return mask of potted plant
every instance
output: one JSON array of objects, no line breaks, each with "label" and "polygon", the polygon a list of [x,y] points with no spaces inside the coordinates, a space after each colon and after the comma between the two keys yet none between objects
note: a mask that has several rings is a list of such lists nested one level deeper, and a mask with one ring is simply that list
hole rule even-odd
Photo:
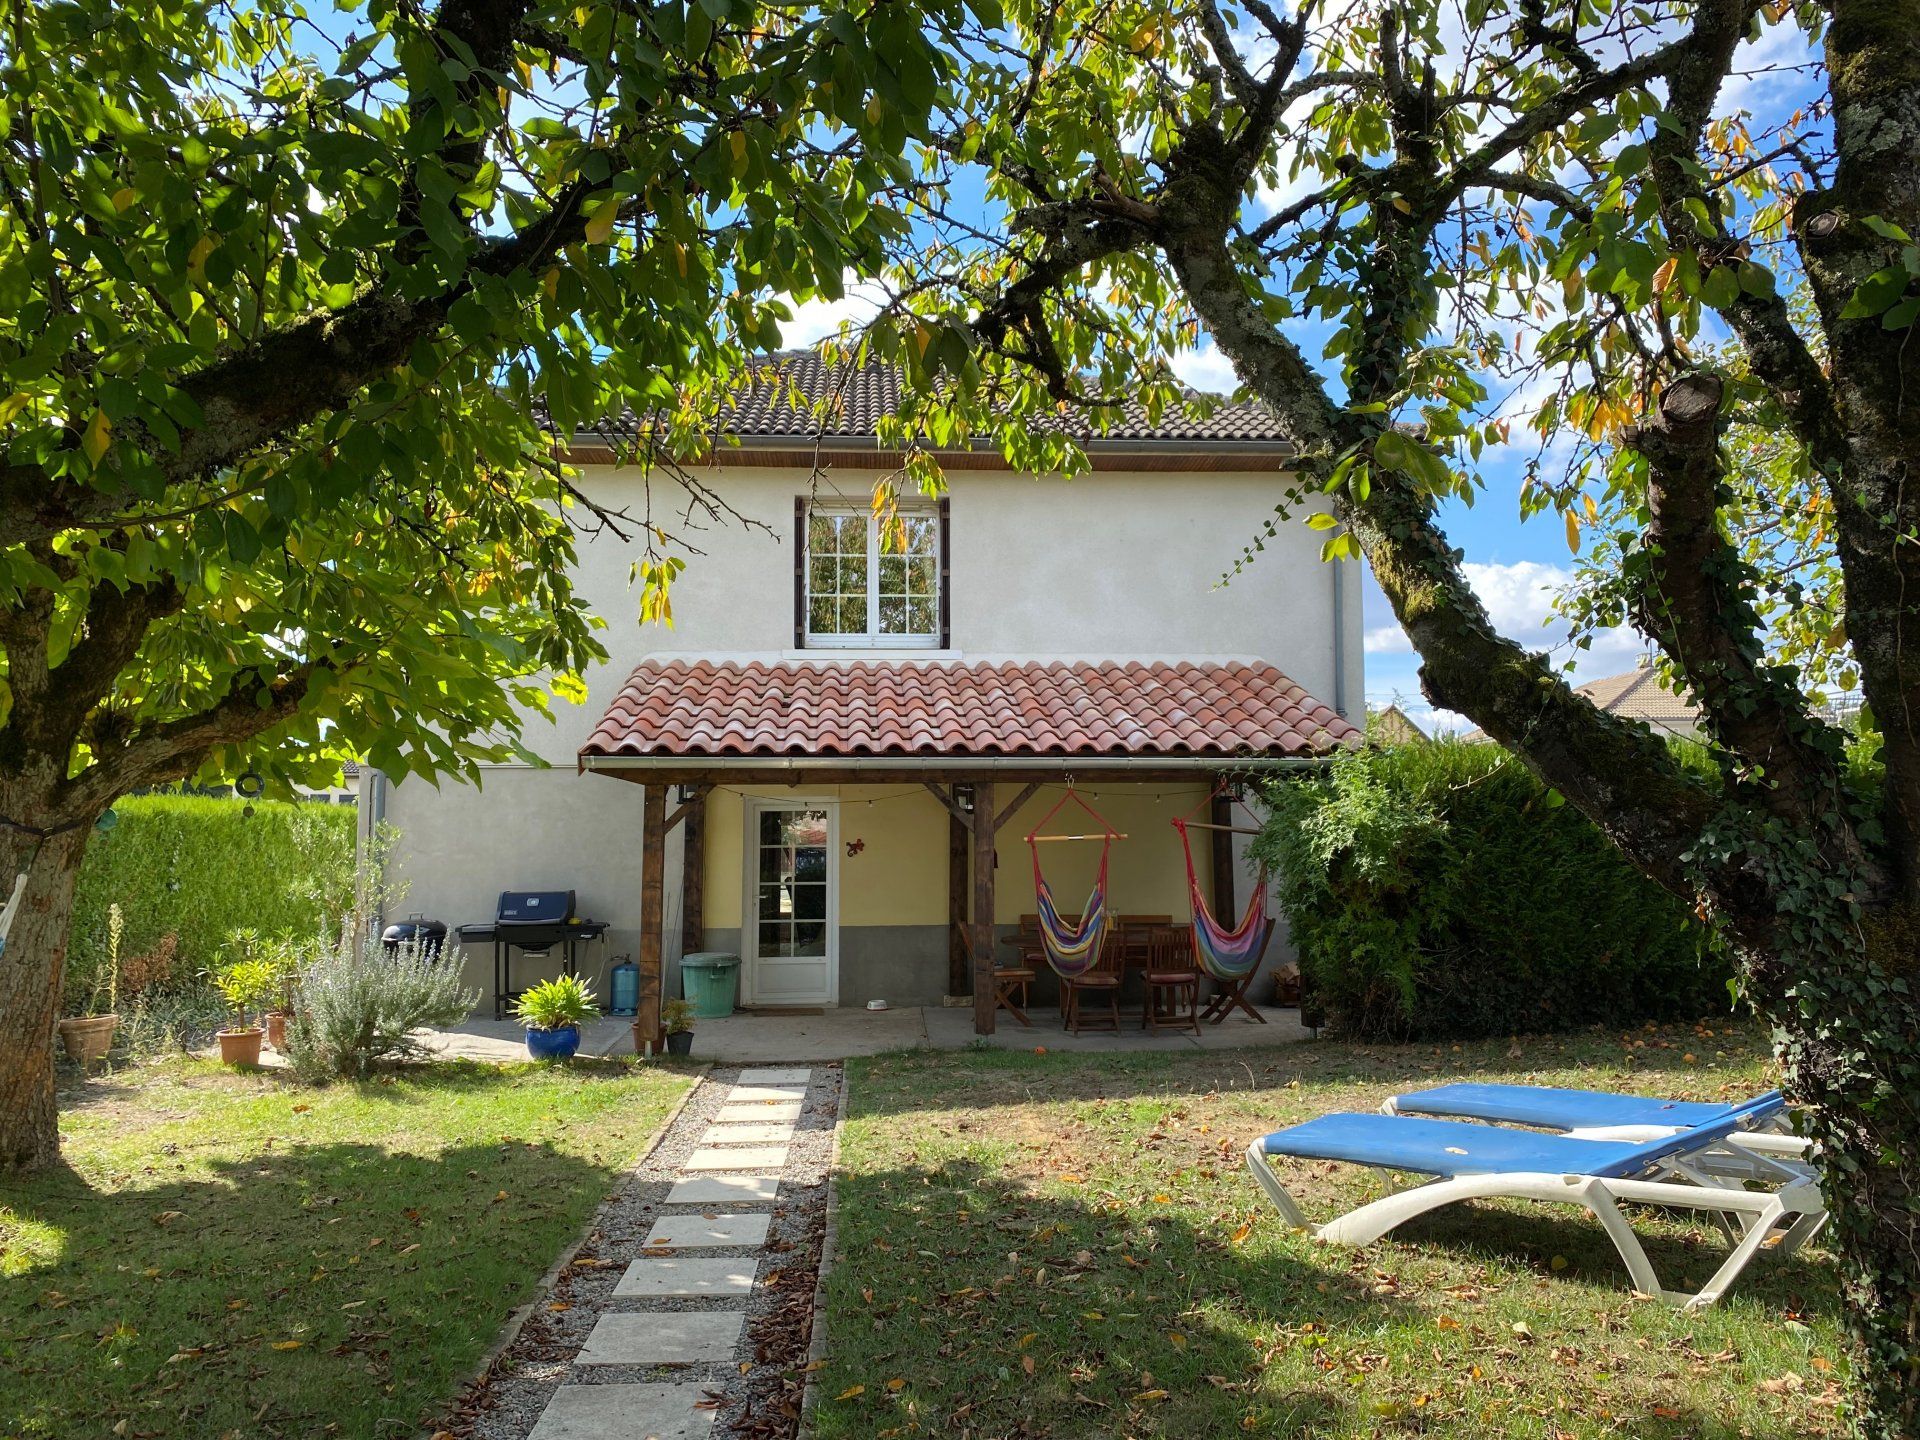
[{"label": "potted plant", "polygon": [[229,933],[228,943],[249,960],[257,959],[270,967],[274,978],[270,993],[260,998],[266,1043],[277,1052],[285,1052],[286,1024],[292,1010],[294,993],[299,975],[301,957],[299,947],[288,936],[263,936],[252,928],[242,928]]},{"label": "potted plant", "polygon": [[530,1056],[537,1059],[569,1059],[577,1052],[580,1042],[580,1025],[597,1017],[600,1012],[587,985],[574,976],[563,975],[534,985],[521,994],[516,1004],[515,1015],[526,1028],[526,1043]]},{"label": "potted plant", "polygon": [[662,1005],[662,1024],[666,1034],[666,1046],[669,1053],[681,1056],[690,1055],[695,1021],[695,1009],[693,1003],[684,999],[670,999]]},{"label": "potted plant", "polygon": [[115,902],[108,907],[108,943],[105,963],[97,969],[80,1015],[64,1018],[58,1024],[57,1029],[69,1058],[85,1066],[104,1057],[110,1051],[117,1022],[121,939],[124,931],[124,917],[120,906]]},{"label": "potted plant", "polygon": [[223,1064],[258,1065],[264,1033],[259,1026],[249,1023],[251,1014],[271,1002],[278,984],[278,976],[272,963],[263,959],[249,959],[236,962],[215,973],[212,978],[233,1015],[233,1023],[217,1033]]}]

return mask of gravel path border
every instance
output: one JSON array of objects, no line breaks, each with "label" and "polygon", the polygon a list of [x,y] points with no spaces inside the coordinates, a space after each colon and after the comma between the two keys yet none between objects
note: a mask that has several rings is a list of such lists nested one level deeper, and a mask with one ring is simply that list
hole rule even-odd
[{"label": "gravel path border", "polygon": [[[517,1340],[524,1327],[599,1228],[602,1220],[631,1181],[632,1175],[669,1134],[712,1070],[711,1062],[692,1074],[693,1081],[640,1149],[626,1179],[598,1205],[582,1229],[536,1283],[530,1298],[510,1313],[499,1334],[480,1359],[455,1386],[449,1410],[458,1410],[467,1396],[486,1386],[496,1365]],[[456,1434],[435,1423],[418,1428],[415,1440],[437,1440],[441,1435]]]},{"label": "gravel path border", "polygon": [[813,1423],[821,1392],[820,1372],[827,1359],[828,1335],[825,1289],[837,1255],[838,1177],[841,1139],[846,1119],[849,1091],[843,1068],[828,1165],[823,1222],[823,1235],[813,1296],[813,1315],[800,1415],[797,1431],[798,1440],[809,1440],[813,1433]]},{"label": "gravel path border", "polygon": [[[744,1070],[766,1069],[764,1064],[714,1065],[695,1083],[670,1123],[634,1166],[625,1185],[599,1209],[588,1232],[550,1271],[550,1279],[494,1353],[490,1367],[460,1394],[448,1432],[456,1440],[525,1440],[559,1387],[666,1382],[695,1385],[716,1414],[712,1440],[790,1440],[799,1430],[826,1223],[829,1183],[844,1103],[844,1067],[838,1062],[814,1062],[775,1200],[669,1207],[664,1201]],[[739,1259],[755,1266],[755,1285],[749,1295],[631,1299],[612,1293],[631,1261],[643,1257],[645,1236],[664,1214],[770,1213],[771,1221],[764,1246],[704,1247],[693,1253],[704,1259]],[[734,1354],[714,1362],[674,1365],[575,1365],[575,1359],[601,1315],[744,1310],[747,1318]]]}]

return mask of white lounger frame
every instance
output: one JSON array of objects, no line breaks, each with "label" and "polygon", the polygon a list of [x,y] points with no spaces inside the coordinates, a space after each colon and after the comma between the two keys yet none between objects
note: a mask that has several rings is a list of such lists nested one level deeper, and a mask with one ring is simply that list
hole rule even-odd
[{"label": "white lounger frame", "polygon": [[[1255,1179],[1287,1223],[1326,1243],[1360,1247],[1371,1243],[1407,1221],[1458,1201],[1491,1198],[1527,1199],[1581,1205],[1601,1223],[1624,1261],[1635,1290],[1692,1310],[1716,1303],[1761,1248],[1775,1243],[1783,1255],[1793,1253],[1823,1225],[1827,1213],[1816,1182],[1804,1165],[1777,1161],[1735,1145],[1718,1145],[1667,1159],[1663,1177],[1630,1179],[1533,1172],[1496,1173],[1436,1179],[1391,1193],[1318,1227],[1312,1225],[1270,1167],[1262,1138],[1249,1145],[1245,1157]],[[1618,1206],[1623,1202],[1708,1211],[1723,1221],[1737,1242],[1727,1260],[1700,1291],[1692,1293],[1664,1290],[1640,1240]],[[1743,1184],[1771,1178],[1777,1188],[1749,1191]],[[1394,1186],[1392,1173],[1379,1171]],[[1792,1217],[1783,1233],[1778,1226]]]}]

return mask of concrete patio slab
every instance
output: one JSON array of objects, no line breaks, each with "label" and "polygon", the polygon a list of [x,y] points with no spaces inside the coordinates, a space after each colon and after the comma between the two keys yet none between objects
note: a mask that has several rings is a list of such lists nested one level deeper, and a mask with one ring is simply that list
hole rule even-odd
[{"label": "concrete patio slab", "polygon": [[[1140,1029],[1138,1014],[1124,1015],[1121,1035],[1071,1036],[1060,1028],[1057,1011],[1040,1007],[1031,1011],[1032,1028],[1022,1028],[1002,1013],[994,1036],[975,1037],[970,1007],[906,1007],[880,1012],[853,1008],[829,1010],[814,1016],[738,1014],[699,1022],[693,1059],[724,1064],[774,1062],[764,1068],[799,1069],[797,1062],[821,1062],[915,1048],[960,1049],[983,1037],[988,1045],[1016,1049],[1043,1046],[1051,1051],[1090,1052],[1208,1049],[1282,1045],[1309,1037],[1295,1009],[1261,1009],[1271,1024],[1261,1025],[1238,1015],[1222,1024],[1202,1026],[1203,1035],[1147,1034]],[[496,1020],[486,1011],[446,1030],[418,1032],[416,1038],[433,1054],[501,1062],[527,1061],[523,1027],[511,1020]],[[583,1028],[581,1054],[600,1057],[633,1055],[631,1019],[606,1016]]]},{"label": "concrete patio slab", "polygon": [[707,1148],[695,1151],[687,1160],[683,1168],[690,1171],[740,1171],[783,1168],[786,1162],[787,1146]]},{"label": "concrete patio slab", "polygon": [[804,1098],[806,1087],[802,1085],[780,1086],[735,1084],[723,1099],[727,1105],[767,1101],[776,1102],[793,1102]]},{"label": "concrete patio slab", "polygon": [[794,1135],[794,1125],[790,1123],[737,1123],[715,1124],[709,1127],[702,1138],[702,1143],[707,1145],[730,1144],[751,1144],[760,1145],[789,1142]]},{"label": "concrete patio slab", "polygon": [[806,1085],[812,1079],[812,1071],[810,1067],[795,1066],[791,1067],[752,1067],[743,1069],[738,1076],[738,1082],[744,1084],[787,1085]]},{"label": "concrete patio slab", "polygon": [[649,1256],[632,1260],[611,1293],[618,1299],[703,1298],[750,1294],[758,1264],[756,1257],[729,1258]]},{"label": "concrete patio slab", "polygon": [[705,1393],[699,1383],[563,1385],[554,1393],[528,1440],[704,1440],[711,1432],[715,1412],[711,1405],[701,1408]]},{"label": "concrete patio slab", "polygon": [[761,1123],[789,1123],[798,1122],[803,1110],[802,1102],[795,1101],[757,1101],[723,1105],[714,1117],[714,1122],[720,1124]]},{"label": "concrete patio slab", "polygon": [[614,1312],[600,1316],[575,1362],[579,1365],[617,1365],[714,1364],[730,1361],[739,1345],[747,1312],[743,1310],[716,1311]]},{"label": "concrete patio slab", "polygon": [[717,1175],[706,1177],[681,1179],[674,1184],[663,1203],[671,1205],[715,1205],[773,1201],[777,1196],[781,1182],[778,1176]]},{"label": "concrete patio slab", "polygon": [[676,1250],[699,1248],[756,1247],[765,1243],[772,1216],[762,1213],[725,1213],[716,1215],[678,1214],[663,1216],[655,1222],[643,1243],[647,1250],[665,1249]]}]

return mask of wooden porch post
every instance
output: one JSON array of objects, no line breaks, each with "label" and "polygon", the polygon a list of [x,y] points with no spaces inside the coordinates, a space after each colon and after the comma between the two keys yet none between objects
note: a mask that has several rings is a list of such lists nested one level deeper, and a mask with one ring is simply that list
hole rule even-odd
[{"label": "wooden porch post", "polygon": [[704,809],[708,792],[704,786],[697,790],[683,823],[682,916],[682,955],[704,951]]},{"label": "wooden porch post", "polygon": [[637,1052],[642,1052],[648,1043],[659,1044],[663,982],[664,890],[666,822],[670,789],[661,783],[644,785],[641,873],[642,926],[640,943],[637,1012],[634,1029]]},{"label": "wooden porch post", "polygon": [[[1228,830],[1216,830],[1211,833],[1211,904],[1215,917],[1229,927],[1237,923],[1238,912],[1235,906],[1235,890],[1233,849],[1234,837]],[[1217,793],[1211,798],[1208,821],[1217,826],[1230,826],[1232,822],[1232,801],[1226,793]]]},{"label": "wooden porch post", "polygon": [[972,863],[973,996],[976,1034],[989,1035],[995,1032],[995,1006],[993,981],[995,916],[995,786],[991,780],[977,782],[973,788]]},{"label": "wooden porch post", "polygon": [[[972,993],[973,982],[969,930],[969,828],[951,811],[948,815],[949,847],[948,886],[948,932],[949,966],[948,995],[959,996]],[[956,786],[950,788],[954,799],[958,800],[962,787]]]}]

